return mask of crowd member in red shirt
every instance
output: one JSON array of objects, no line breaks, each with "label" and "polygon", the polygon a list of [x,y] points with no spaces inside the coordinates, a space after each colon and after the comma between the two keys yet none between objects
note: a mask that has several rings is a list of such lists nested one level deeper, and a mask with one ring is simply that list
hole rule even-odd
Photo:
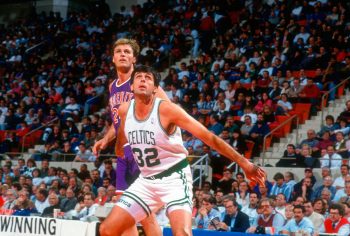
[{"label": "crowd member in red shirt", "polygon": [[344,212],[344,207],[340,204],[331,204],[329,212],[329,216],[324,222],[323,229],[322,227],[320,231],[321,233],[332,234],[336,234],[341,236],[345,236],[349,235],[350,231],[350,226],[348,221],[344,216],[345,210]]}]

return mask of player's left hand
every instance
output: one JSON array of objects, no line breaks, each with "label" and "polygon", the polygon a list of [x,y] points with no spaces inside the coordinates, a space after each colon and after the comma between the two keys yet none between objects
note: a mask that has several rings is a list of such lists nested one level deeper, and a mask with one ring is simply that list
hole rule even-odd
[{"label": "player's left hand", "polygon": [[249,180],[254,182],[258,184],[260,185],[258,186],[265,186],[266,174],[264,170],[260,167],[251,163],[245,168],[244,167],[244,171],[246,175],[246,176]]}]

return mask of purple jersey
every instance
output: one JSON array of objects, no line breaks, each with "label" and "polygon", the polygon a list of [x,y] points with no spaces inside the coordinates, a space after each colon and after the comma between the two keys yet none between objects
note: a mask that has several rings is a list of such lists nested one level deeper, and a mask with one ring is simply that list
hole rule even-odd
[{"label": "purple jersey", "polygon": [[116,133],[118,129],[120,124],[120,119],[118,111],[119,108],[122,103],[130,101],[133,97],[134,95],[130,87],[130,80],[125,81],[123,84],[118,85],[118,80],[114,80],[112,83],[110,90],[109,102],[112,120]]},{"label": "purple jersey", "polygon": [[[139,174],[139,170],[135,161],[133,157],[133,154],[129,145],[124,146],[124,158],[117,158],[117,167],[116,186],[117,190],[125,190],[138,175]],[[112,82],[110,90],[109,102],[111,114],[112,121],[116,132],[117,133],[120,123],[120,119],[118,111],[119,108],[122,103],[130,101],[134,96],[133,92],[131,91],[130,84],[130,79],[119,85],[117,79]]]}]

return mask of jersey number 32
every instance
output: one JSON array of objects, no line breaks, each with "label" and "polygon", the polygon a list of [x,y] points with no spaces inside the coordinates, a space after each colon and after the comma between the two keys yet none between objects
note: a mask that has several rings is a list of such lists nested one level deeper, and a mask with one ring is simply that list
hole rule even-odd
[{"label": "jersey number 32", "polygon": [[148,167],[153,167],[160,164],[160,159],[158,159],[158,152],[156,148],[145,148],[143,152],[140,148],[133,148],[132,150],[134,154],[137,158],[137,162],[140,167],[144,167],[145,165]]}]

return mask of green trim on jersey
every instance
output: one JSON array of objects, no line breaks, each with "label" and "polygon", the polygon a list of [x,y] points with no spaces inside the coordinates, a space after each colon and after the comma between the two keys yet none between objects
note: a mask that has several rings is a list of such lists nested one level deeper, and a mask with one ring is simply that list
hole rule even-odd
[{"label": "green trim on jersey", "polygon": [[123,193],[123,197],[124,196],[128,197],[132,199],[140,205],[143,210],[144,210],[148,217],[151,213],[151,211],[148,205],[140,198],[136,195],[130,192],[127,192],[127,191]]},{"label": "green trim on jersey", "polygon": [[170,134],[167,133],[167,132],[164,128],[161,123],[160,114],[160,110],[159,112],[161,102],[165,101],[164,100],[160,100],[159,102],[157,111],[158,121],[160,127],[167,136],[170,137],[175,135],[177,131],[178,128],[175,124],[175,130]]},{"label": "green trim on jersey", "polygon": [[150,117],[153,111],[156,101],[157,98],[155,97],[153,101],[153,102],[151,110],[147,116],[144,120],[141,120],[137,119],[135,110],[136,104],[135,99],[130,100],[133,101],[133,115],[132,113],[134,120],[135,118],[135,121],[139,123],[143,123],[147,121],[148,121],[149,117]]}]

